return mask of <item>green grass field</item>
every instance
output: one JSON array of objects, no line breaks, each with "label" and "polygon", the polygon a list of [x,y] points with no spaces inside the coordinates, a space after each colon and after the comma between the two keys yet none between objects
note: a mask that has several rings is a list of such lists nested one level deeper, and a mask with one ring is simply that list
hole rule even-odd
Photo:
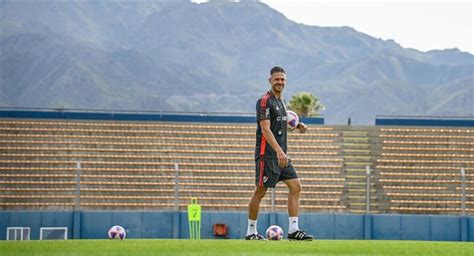
[{"label": "green grass field", "polygon": [[57,255],[77,255],[93,256],[112,255],[116,256],[121,255],[222,255],[331,255],[391,255],[395,256],[404,255],[416,256],[427,255],[452,255],[456,256],[469,255],[474,255],[474,243],[446,242],[402,241],[380,241],[342,240],[319,240],[308,242],[272,241],[219,240],[199,240],[145,239],[128,239],[123,241],[113,240],[77,240],[55,241],[0,241],[0,255],[4,256],[15,255],[42,255],[46,256]]}]

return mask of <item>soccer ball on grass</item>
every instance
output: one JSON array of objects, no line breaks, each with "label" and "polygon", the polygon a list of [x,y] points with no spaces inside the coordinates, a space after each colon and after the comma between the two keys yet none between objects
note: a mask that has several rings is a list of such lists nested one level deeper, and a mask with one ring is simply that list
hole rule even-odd
[{"label": "soccer ball on grass", "polygon": [[281,240],[283,237],[283,232],[282,228],[276,225],[271,225],[266,231],[266,238],[269,240]]},{"label": "soccer ball on grass", "polygon": [[126,232],[124,228],[118,225],[116,225],[112,227],[108,230],[108,235],[110,239],[116,239],[121,240],[125,239],[126,235]]}]

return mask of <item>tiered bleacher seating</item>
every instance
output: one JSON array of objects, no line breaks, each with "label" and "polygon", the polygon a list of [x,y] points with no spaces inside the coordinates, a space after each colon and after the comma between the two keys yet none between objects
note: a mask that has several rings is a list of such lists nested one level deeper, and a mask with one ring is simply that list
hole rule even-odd
[{"label": "tiered bleacher seating", "polygon": [[466,198],[466,214],[474,214],[474,194],[472,189],[474,185],[474,129],[418,128],[382,128],[380,135],[382,142],[382,150],[376,165],[376,170],[386,203],[385,212],[444,214],[461,214],[461,169],[465,170]]},{"label": "tiered bleacher seating", "polygon": [[[254,162],[255,124],[230,124],[110,121],[82,121],[1,119],[0,127],[0,209],[17,210],[49,209],[56,210],[84,209],[159,210],[185,209],[192,197],[197,197],[204,210],[234,210],[245,211],[254,188]],[[372,127],[365,132],[363,126],[355,133],[351,127],[310,126],[308,133],[290,132],[289,137],[289,153],[302,181],[301,212],[365,212],[365,166],[372,166],[375,171],[371,190],[372,212],[389,213],[461,214],[461,167],[466,171],[466,214],[474,214],[474,129]],[[284,184],[279,184],[275,190],[275,209],[285,212],[288,192]],[[272,197],[268,195],[262,202],[262,211],[270,210]],[[179,178],[176,180],[176,163],[179,169]],[[175,200],[176,192],[180,199]]]},{"label": "tiered bleacher seating", "polygon": [[[167,210],[176,208],[185,209],[191,197],[198,197],[202,207],[207,210],[245,210],[254,187],[254,170],[253,149],[255,141],[255,125],[146,122],[38,120],[0,119],[0,182],[5,189],[0,192],[0,208],[5,209],[116,209],[131,210],[154,209]],[[299,172],[303,185],[301,211],[343,211],[346,207],[343,202],[342,190],[344,179],[341,172],[342,162],[337,136],[330,127],[311,126],[308,134],[290,133],[290,155]],[[275,195],[276,208],[283,211],[286,207],[287,189],[278,186]],[[262,203],[262,210],[269,210],[271,201],[269,195]],[[175,185],[179,187],[179,201],[175,201]],[[179,168],[179,178],[176,179],[175,163]]]}]

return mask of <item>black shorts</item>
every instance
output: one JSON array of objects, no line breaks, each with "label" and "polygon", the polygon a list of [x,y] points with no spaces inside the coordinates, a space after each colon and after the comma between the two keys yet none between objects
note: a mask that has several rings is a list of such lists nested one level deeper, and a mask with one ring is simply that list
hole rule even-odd
[{"label": "black shorts", "polygon": [[298,178],[296,171],[292,164],[291,160],[288,161],[288,165],[284,168],[280,168],[278,165],[278,159],[274,158],[269,159],[263,158],[262,161],[260,157],[256,159],[256,180],[255,184],[259,187],[265,187],[274,188],[279,181],[281,181]]}]

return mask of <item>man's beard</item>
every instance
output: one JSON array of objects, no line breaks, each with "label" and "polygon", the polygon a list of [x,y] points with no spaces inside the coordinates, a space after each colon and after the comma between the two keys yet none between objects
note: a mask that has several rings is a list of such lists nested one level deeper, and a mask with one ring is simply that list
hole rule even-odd
[{"label": "man's beard", "polygon": [[284,86],[282,85],[276,85],[272,87],[274,88],[273,89],[277,92],[282,92],[284,88]]}]

